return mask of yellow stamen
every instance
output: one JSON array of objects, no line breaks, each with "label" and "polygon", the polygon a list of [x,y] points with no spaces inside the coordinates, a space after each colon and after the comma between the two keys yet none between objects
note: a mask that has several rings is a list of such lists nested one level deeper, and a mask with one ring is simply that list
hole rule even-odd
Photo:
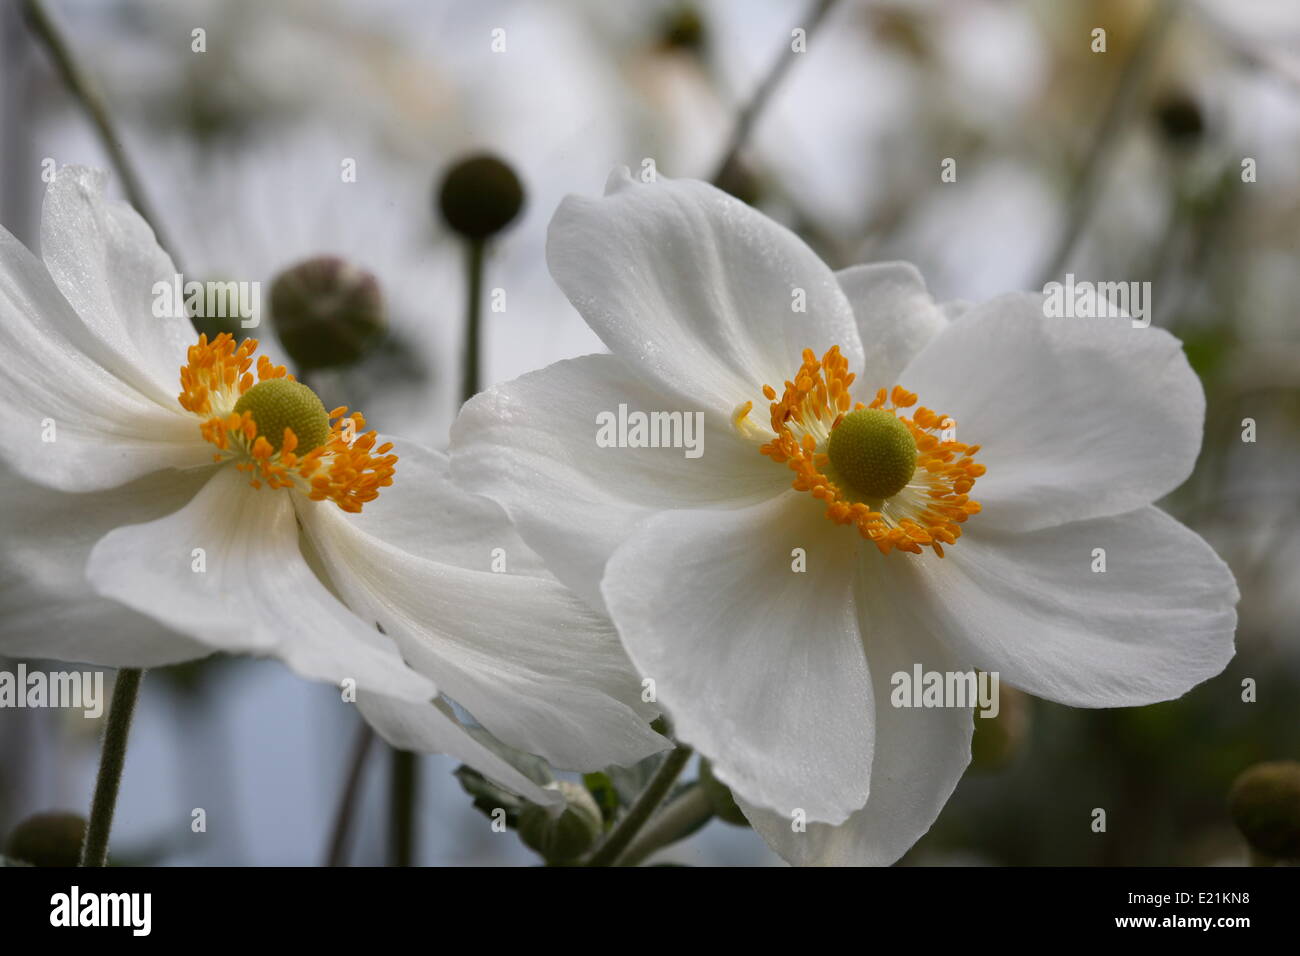
[{"label": "yellow stamen", "polygon": [[[298,455],[302,437],[287,425],[275,434],[261,433],[248,402],[237,411],[240,399],[256,385],[251,370],[258,341],[249,338],[237,345],[229,333],[220,333],[210,344],[205,334],[187,352],[187,364],[179,370],[182,390],[178,398],[182,407],[199,417],[200,434],[217,449],[214,461],[233,461],[236,468],[248,474],[252,488],[295,488],[315,501],[331,500],[346,512],[360,512],[364,504],[378,497],[380,489],[392,484],[397,456],[390,453],[393,446],[389,442],[376,449],[377,431],[363,432],[366,423],[362,414],[341,406],[328,412],[328,433],[310,435],[307,440],[315,446]],[[295,380],[283,366],[276,366],[264,355],[257,360],[257,384],[279,379]]]},{"label": "yellow stamen", "polygon": [[[919,406],[910,418],[898,413],[916,404],[918,397],[899,386],[879,390],[870,405],[854,404],[849,390],[855,378],[838,346],[831,347],[819,362],[812,350],[804,349],[802,365],[778,401],[776,390],[765,383],[762,393],[770,400],[771,427],[776,437],[759,448],[761,453],[796,472],[792,486],[826,503],[826,517],[838,524],[853,525],[884,554],[897,550],[920,555],[927,546],[942,558],[944,545],[953,545],[961,534],[961,524],[980,511],[980,504],[968,496],[977,478],[985,474],[985,467],[972,461],[980,446],[943,439],[943,432],[956,426],[948,417]],[[868,498],[844,479],[836,480],[828,449],[832,435],[850,413],[867,409],[880,410],[894,416],[907,430],[915,444],[915,470],[903,486],[885,498]],[[880,430],[891,443],[897,440],[897,429]],[[743,419],[732,418],[738,429]]]}]

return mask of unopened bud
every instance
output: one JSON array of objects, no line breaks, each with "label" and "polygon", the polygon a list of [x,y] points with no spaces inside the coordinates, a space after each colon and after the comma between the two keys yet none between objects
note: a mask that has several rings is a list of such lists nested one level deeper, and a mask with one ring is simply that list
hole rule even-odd
[{"label": "unopened bud", "polygon": [[282,346],[303,371],[353,364],[382,338],[386,326],[383,298],[377,281],[373,275],[337,257],[323,256],[307,260],[284,271],[273,282],[270,298],[271,318]]},{"label": "unopened bud", "polygon": [[583,785],[568,781],[559,781],[557,785],[565,800],[563,807],[555,808],[531,804],[524,808],[519,817],[518,832],[523,842],[542,856],[549,864],[567,864],[575,861],[593,846],[603,831],[603,817],[594,799]]},{"label": "unopened bud", "polygon": [[440,187],[438,203],[443,218],[454,231],[471,240],[483,240],[502,230],[516,218],[524,204],[524,192],[519,179],[509,165],[494,156],[483,154],[462,160],[450,168]]},{"label": "unopened bud", "polygon": [[1300,761],[1283,760],[1256,764],[1239,774],[1228,794],[1228,808],[1234,822],[1253,849],[1269,857],[1285,860],[1300,860]]},{"label": "unopened bud", "polygon": [[11,833],[5,847],[6,857],[40,867],[74,867],[78,864],[86,826],[85,818],[71,812],[46,812],[36,814],[23,821]]}]

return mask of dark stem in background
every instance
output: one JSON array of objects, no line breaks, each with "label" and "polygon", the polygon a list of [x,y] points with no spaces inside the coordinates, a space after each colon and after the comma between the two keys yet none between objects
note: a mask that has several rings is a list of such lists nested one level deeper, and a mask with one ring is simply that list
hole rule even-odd
[{"label": "dark stem in background", "polygon": [[359,725],[348,766],[348,772],[335,815],[335,819],[324,865],[332,867],[344,865],[351,833],[351,822],[355,814],[363,772],[374,736],[373,729],[363,720]]},{"label": "dark stem in background", "polygon": [[692,747],[679,743],[667,756],[643,791],[638,796],[624,817],[617,822],[604,841],[586,862],[586,866],[602,866],[621,865],[624,851],[649,820],[662,801],[666,798],[674,783],[693,754]]},{"label": "dark stem in background", "polygon": [[462,402],[470,400],[480,390],[481,360],[481,309],[483,276],[486,245],[486,239],[471,239],[466,241],[467,269],[467,308],[465,326],[465,342],[462,373]]},{"label": "dark stem in background", "polygon": [[102,97],[79,66],[68,42],[41,0],[22,0],[22,6],[33,31],[47,49],[65,86],[81,104],[92,122],[121,182],[125,194],[138,213],[151,225],[160,246],[174,253],[174,248],[160,231],[160,222],[147,198],[141,183],[125,153],[121,137]]},{"label": "dark stem in background", "polygon": [[417,755],[410,751],[393,749],[392,754],[390,825],[389,841],[390,847],[389,865],[401,867],[412,866],[415,854],[415,808],[418,798],[418,766]]},{"label": "dark stem in background", "polygon": [[1057,279],[1077,241],[1088,221],[1101,184],[1104,161],[1117,134],[1127,123],[1138,103],[1140,93],[1155,63],[1155,53],[1177,9],[1175,0],[1160,0],[1149,16],[1117,82],[1105,113],[1092,138],[1087,153],[1075,179],[1065,227],[1043,273],[1041,285]]},{"label": "dark stem in background", "polygon": [[99,768],[82,850],[80,865],[84,867],[102,867],[108,864],[109,837],[118,796],[131,724],[144,671],[140,669],[128,668],[119,670],[115,683],[103,741]]},{"label": "dark stem in background", "polygon": [[[715,185],[725,180],[731,172],[740,151],[748,140],[756,121],[773,93],[796,58],[796,54],[790,49],[788,35],[784,49],[774,62],[749,101],[739,114],[725,153],[712,179]],[[837,0],[817,0],[801,23],[794,25],[803,28],[809,41],[814,30],[835,4]]]}]

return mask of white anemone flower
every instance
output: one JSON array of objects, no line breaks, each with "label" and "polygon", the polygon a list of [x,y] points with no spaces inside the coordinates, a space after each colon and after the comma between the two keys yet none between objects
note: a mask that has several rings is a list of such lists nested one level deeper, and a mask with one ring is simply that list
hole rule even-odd
[{"label": "white anemone flower", "polygon": [[[1151,504],[1188,477],[1198,453],[1204,417],[1203,390],[1172,335],[1117,318],[1045,318],[1042,294],[1011,294],[971,308],[936,306],[915,269],[899,262],[832,271],[791,232],[706,184],[688,181],[636,182],[621,169],[601,199],[569,197],[549,228],[548,261],[554,278],[611,352],[559,363],[494,388],[467,403],[453,430],[452,478],[498,501],[559,579],[611,616],[636,667],[654,686],[680,737],[706,754],[768,843],[790,862],[889,864],[927,832],[970,761],[971,707],[895,707],[893,674],[986,672],[1039,697],[1080,707],[1130,707],[1173,698],[1220,672],[1232,656],[1237,592],[1231,572],[1203,540]],[[617,414],[628,422],[626,446],[643,445],[632,416],[639,412],[702,413],[702,455],[668,447],[597,447],[598,428]]]},{"label": "white anemone flower", "polygon": [[533,800],[555,802],[461,724],[441,692],[461,706],[501,742],[576,771],[635,761],[668,745],[647,724],[658,711],[640,700],[641,689],[610,624],[551,577],[513,531],[500,509],[451,485],[445,455],[366,432],[361,414],[325,410],[314,393],[264,356],[254,365],[255,341],[197,337],[186,318],[154,316],[154,283],[170,281],[176,270],[144,221],[126,204],[103,197],[104,174],[65,166],[47,191],[41,230],[42,261],[0,228],[0,447],[6,488],[0,652],[117,667],[154,667],[222,652],[279,658],[300,676],[355,688],[362,713],[396,746],[452,754]]}]

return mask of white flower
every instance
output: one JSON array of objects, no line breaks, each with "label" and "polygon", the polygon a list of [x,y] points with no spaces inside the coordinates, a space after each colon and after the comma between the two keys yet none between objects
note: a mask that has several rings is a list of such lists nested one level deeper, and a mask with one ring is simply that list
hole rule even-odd
[{"label": "white flower", "polygon": [[494,505],[452,487],[443,455],[366,433],[360,414],[325,410],[313,393],[263,356],[253,373],[254,341],[197,340],[186,318],[154,316],[153,287],[176,271],[142,219],[126,205],[102,197],[103,175],[67,166],[47,192],[42,227],[43,263],[0,228],[0,456],[13,473],[5,472],[1,652],[116,666],[159,666],[219,651],[277,657],[304,678],[354,683],[363,714],[396,746],[450,753],[535,800],[551,799],[466,731],[438,694],[444,692],[501,741],[573,770],[637,760],[667,745],[646,724],[653,717],[610,625],[545,573]]},{"label": "white flower", "polygon": [[[1198,452],[1204,411],[1203,392],[1174,337],[1118,319],[1045,319],[1041,295],[1008,295],[969,309],[936,307],[912,266],[886,263],[833,273],[793,234],[710,186],[686,181],[633,182],[625,170],[613,176],[604,199],[568,198],[552,221],[547,256],[556,281],[613,353],[562,362],[493,389],[468,403],[453,430],[452,472],[457,481],[498,501],[559,579],[611,616],[633,661],[654,684],[681,737],[705,753],[770,845],[792,862],[889,864],[932,824],[968,764],[971,709],[891,707],[891,676],[898,672],[989,670],[1032,694],[1079,707],[1128,706],[1169,699],[1221,671],[1231,656],[1237,593],[1230,571],[1201,539],[1150,504],[1187,478]],[[704,413],[704,455],[690,459],[678,448],[597,448],[596,417],[622,405],[632,410]],[[1106,550],[1106,572],[1093,571],[1098,548]],[[792,817],[809,820],[807,833],[793,832]]]}]

